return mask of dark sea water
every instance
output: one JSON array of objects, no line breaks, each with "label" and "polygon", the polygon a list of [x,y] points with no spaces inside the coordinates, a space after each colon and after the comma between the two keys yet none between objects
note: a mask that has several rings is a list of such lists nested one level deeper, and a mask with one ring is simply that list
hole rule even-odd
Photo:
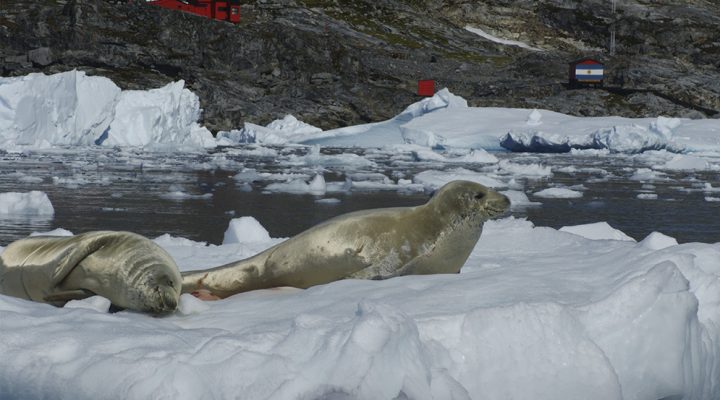
[{"label": "dark sea water", "polygon": [[[360,209],[417,205],[426,202],[430,193],[386,191],[332,193],[322,196],[262,192],[267,182],[252,183],[252,191],[232,177],[245,166],[261,171],[289,173],[319,171],[323,167],[287,164],[294,153],[303,154],[304,149],[281,149],[276,157],[248,155],[234,149],[221,149],[209,154],[193,154],[149,153],[115,149],[78,152],[57,150],[51,153],[0,153],[0,192],[44,191],[51,200],[55,213],[53,217],[0,216],[0,246],[35,232],[62,228],[78,233],[93,230],[128,230],[154,238],[164,233],[220,245],[229,220],[242,216],[253,216],[275,237],[289,237],[333,216]],[[720,188],[720,173],[699,171],[669,173],[667,178],[649,183],[628,179],[637,169],[648,167],[636,157],[621,156],[526,155],[502,153],[497,158],[552,167],[553,177],[538,179],[516,178],[532,201],[541,202],[540,206],[516,209],[512,215],[527,218],[538,226],[558,227],[603,221],[639,240],[656,230],[681,241],[720,242],[720,202],[707,201],[706,197],[720,197],[720,193],[706,193],[701,189],[706,182]],[[359,172],[381,173],[391,178],[410,178],[425,169],[455,169],[459,165],[416,163],[387,154],[368,155],[376,163],[373,167],[324,166],[326,181],[344,180],[347,175]],[[534,192],[557,185],[570,187],[582,184],[583,197],[576,199],[541,199],[531,196]],[[179,190],[193,197],[177,199],[167,198],[168,193]],[[651,192],[657,195],[655,200],[638,199],[638,193]],[[316,203],[316,199],[330,197],[341,201],[332,204]],[[323,152],[338,154],[343,150],[323,148]],[[461,165],[467,169],[477,169],[472,165]],[[351,151],[362,155],[361,149]]]}]

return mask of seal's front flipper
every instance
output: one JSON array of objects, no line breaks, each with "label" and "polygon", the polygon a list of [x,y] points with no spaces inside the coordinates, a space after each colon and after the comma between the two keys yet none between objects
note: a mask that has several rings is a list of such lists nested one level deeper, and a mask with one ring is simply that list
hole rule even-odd
[{"label": "seal's front flipper", "polygon": [[62,248],[62,252],[55,256],[54,262],[56,266],[51,279],[51,284],[58,285],[75,269],[84,258],[97,251],[107,244],[117,239],[123,233],[108,231],[100,231],[96,232],[90,232],[70,237],[58,239],[59,245],[55,245],[55,248]]},{"label": "seal's front flipper", "polygon": [[42,299],[47,303],[52,304],[57,306],[61,306],[71,300],[81,300],[95,295],[95,293],[81,289],[76,290],[70,290],[58,292],[46,296]]}]

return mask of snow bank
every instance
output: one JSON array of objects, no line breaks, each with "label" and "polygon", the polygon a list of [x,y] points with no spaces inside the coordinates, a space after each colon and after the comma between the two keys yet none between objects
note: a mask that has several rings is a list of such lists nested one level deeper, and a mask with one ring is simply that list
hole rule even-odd
[{"label": "snow bank", "polygon": [[87,77],[83,71],[72,71],[47,76],[40,73],[33,73],[23,77],[9,78],[0,78],[0,147],[7,148],[19,145],[34,147],[48,147],[52,145],[90,145],[106,131],[114,117],[115,110],[121,91],[111,80],[101,77]]},{"label": "snow bank", "polygon": [[50,216],[54,215],[54,209],[48,197],[44,192],[38,191],[32,191],[26,193],[10,192],[0,193],[0,215],[11,216]]},{"label": "snow bank", "polygon": [[292,115],[287,115],[283,118],[278,120],[274,120],[265,127],[247,122],[242,129],[227,131],[220,131],[217,136],[219,145],[231,145],[245,143],[259,143],[269,145],[280,145],[306,138],[322,131],[321,129],[300,121]]},{"label": "snow bank", "polygon": [[539,152],[561,153],[576,150],[601,150],[613,153],[627,153],[632,154],[652,150],[666,149],[673,152],[720,151],[720,119],[695,120],[663,117],[651,118],[597,117],[576,117],[547,110],[482,107],[468,107],[465,100],[443,89],[434,96],[411,105],[395,117],[385,121],[313,133],[295,139],[300,143],[327,146],[354,146],[365,147],[388,146],[405,143],[434,148],[468,148],[498,151]]},{"label": "snow bank", "polygon": [[521,130],[508,132],[500,141],[501,146],[511,151],[524,152],[568,152],[573,149],[585,150],[590,149],[601,150],[606,149],[613,153],[624,153],[628,154],[639,153],[650,150],[659,150],[684,151],[683,147],[672,141],[672,129],[679,125],[655,121],[651,121],[648,128],[634,123],[629,125],[618,125],[600,128],[586,135],[569,132],[557,133],[547,133],[537,130]]},{"label": "snow bank", "polygon": [[196,124],[201,112],[198,97],[184,86],[184,81],[173,82],[162,88],[143,91],[122,91],[109,78],[88,76],[84,72],[74,70],[52,75],[37,73],[15,78],[0,78],[0,148],[12,148],[19,146],[34,148],[46,148],[59,145],[66,146],[84,146],[96,144],[127,146],[156,146],[175,149],[180,148],[215,147],[215,140],[207,129]]},{"label": "snow bank", "polygon": [[[249,292],[220,301],[202,303],[184,295],[178,312],[164,319],[128,312],[105,314],[93,309],[62,309],[0,295],[0,319],[3,325],[0,353],[0,398],[75,398],[79,397],[140,399],[166,396],[179,399],[243,397],[257,399],[314,398],[356,398],[469,399],[474,398],[591,399],[710,399],[720,397],[720,303],[720,245],[696,243],[666,246],[673,238],[652,235],[639,243],[621,240],[593,240],[548,228],[534,226],[527,221],[509,218],[485,223],[483,235],[460,274],[401,277],[383,281],[345,280],[304,290],[280,289]],[[245,256],[243,245],[199,246],[177,242],[166,247],[183,269],[217,265]]]},{"label": "snow bank", "polygon": [[598,223],[570,226],[566,226],[559,229],[559,231],[566,232],[581,236],[593,240],[608,240],[635,241],[633,238],[625,234],[621,231],[612,227],[606,222],[598,222]]},{"label": "snow bank", "polygon": [[201,110],[199,106],[199,97],[183,86],[185,82],[181,80],[169,84],[161,88],[148,90],[128,90],[121,93],[115,112],[115,116],[110,126],[106,137],[100,137],[95,143],[114,146],[131,146],[144,147],[149,146],[170,147],[215,147],[215,140],[209,130],[200,126],[196,121],[200,118]]}]

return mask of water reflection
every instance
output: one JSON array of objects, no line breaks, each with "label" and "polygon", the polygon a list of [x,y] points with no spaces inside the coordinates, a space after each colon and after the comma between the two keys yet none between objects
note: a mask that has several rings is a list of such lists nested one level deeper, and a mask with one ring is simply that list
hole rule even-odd
[{"label": "water reflection", "polygon": [[[0,246],[36,231],[46,231],[61,227],[77,233],[93,230],[130,230],[153,238],[164,233],[219,244],[231,217],[253,216],[265,226],[273,237],[288,237],[330,217],[359,209],[419,205],[427,200],[427,193],[389,191],[329,193],[323,196],[262,193],[266,182],[243,183],[232,178],[244,168],[255,168],[258,172],[279,173],[295,173],[310,177],[321,171],[328,181],[343,181],[350,175],[365,179],[376,178],[409,179],[426,169],[456,169],[458,165],[413,162],[410,154],[353,150],[354,154],[364,155],[374,162],[355,166],[339,165],[316,165],[311,162],[288,165],[288,161],[308,151],[303,148],[280,148],[271,153],[242,148],[225,148],[214,152],[180,155],[117,149],[93,149],[80,153],[61,149],[50,153],[0,154],[0,192],[40,190],[47,193],[55,209],[53,219],[23,218],[5,218],[0,223]],[[554,168],[552,177],[540,179],[517,177],[515,183],[534,201],[542,202],[542,206],[517,209],[513,215],[527,218],[537,225],[556,227],[604,221],[639,240],[656,229],[681,241],[720,242],[720,202],[708,202],[701,186],[706,182],[720,188],[717,172],[669,172],[667,179],[646,184],[630,177],[643,163],[632,157],[581,157],[570,155],[523,155],[502,153],[498,157],[519,164],[537,163]],[[556,185],[567,187],[582,185],[583,197],[576,199],[541,199],[533,197],[531,193]],[[657,200],[637,198],[639,193],[656,193]],[[483,171],[483,165],[461,165],[465,169]],[[339,154],[341,150],[323,148],[322,155]],[[339,202],[316,202],[323,198],[337,198]],[[185,195],[167,195],[176,191]]]}]

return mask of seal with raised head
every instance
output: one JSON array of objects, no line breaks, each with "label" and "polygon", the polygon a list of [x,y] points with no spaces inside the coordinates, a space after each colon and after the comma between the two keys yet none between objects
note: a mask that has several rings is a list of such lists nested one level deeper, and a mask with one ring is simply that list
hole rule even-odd
[{"label": "seal with raised head", "polygon": [[411,274],[457,273],[464,264],[479,238],[485,221],[506,212],[510,203],[507,197],[477,183],[466,181],[453,181],[440,188],[426,204],[414,207],[386,208],[354,212],[334,217],[252,257],[210,269],[184,272],[182,290],[202,298],[225,297],[245,291],[283,286],[305,288],[346,278],[367,279],[382,279]]},{"label": "seal with raised head", "polygon": [[0,255],[0,294],[12,296],[61,306],[70,300],[87,298],[93,295],[99,295],[109,299],[115,307],[157,314],[167,313],[175,310],[179,300],[181,285],[181,277],[175,262],[167,252],[148,238],[129,232],[95,231],[68,237],[46,236],[31,237],[12,242]]}]

